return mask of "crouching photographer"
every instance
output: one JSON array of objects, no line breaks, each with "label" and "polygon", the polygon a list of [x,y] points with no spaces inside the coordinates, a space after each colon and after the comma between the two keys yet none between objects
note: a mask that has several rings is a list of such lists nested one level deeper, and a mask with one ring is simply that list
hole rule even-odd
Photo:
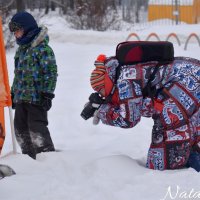
[{"label": "crouching photographer", "polygon": [[[168,42],[135,42],[131,41],[118,44],[116,50],[116,55],[110,58],[100,55],[95,62],[96,67],[92,73],[91,78],[91,83],[92,87],[97,93],[92,94],[89,98],[90,102],[85,108],[84,113],[89,114],[96,120],[96,125],[100,120],[103,124],[123,128],[131,128],[136,126],[140,121],[142,117],[152,118],[154,122],[152,129],[152,139],[147,157],[146,167],[150,169],[162,170],[169,169],[179,169],[187,167],[193,168],[200,173],[200,136],[199,132],[200,128],[200,109],[199,105],[200,97],[196,94],[200,94],[200,79],[199,74],[200,61],[194,58],[182,57],[174,57],[174,53],[173,44]],[[95,102],[99,105],[95,107]]]}]

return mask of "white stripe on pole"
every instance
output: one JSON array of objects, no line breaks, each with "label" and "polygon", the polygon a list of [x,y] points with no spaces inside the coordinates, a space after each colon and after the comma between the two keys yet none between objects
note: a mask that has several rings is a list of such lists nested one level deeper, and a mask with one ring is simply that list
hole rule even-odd
[{"label": "white stripe on pole", "polygon": [[16,142],[15,134],[14,129],[14,125],[13,116],[12,107],[11,106],[7,107],[9,108],[10,124],[11,129],[11,133],[13,148],[13,153],[16,154],[17,153]]}]

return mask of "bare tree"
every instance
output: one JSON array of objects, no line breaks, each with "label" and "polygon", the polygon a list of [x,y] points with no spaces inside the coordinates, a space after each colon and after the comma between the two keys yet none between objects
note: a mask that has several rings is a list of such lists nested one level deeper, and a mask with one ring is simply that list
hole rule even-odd
[{"label": "bare tree", "polygon": [[122,0],[122,12],[123,20],[128,21],[126,22],[131,22],[131,17],[133,6],[132,8],[133,2],[132,0]]},{"label": "bare tree", "polygon": [[92,29],[102,31],[106,30],[109,27],[115,22],[116,15],[116,11],[113,8],[113,1],[115,0],[76,0],[75,3],[75,7],[74,14],[71,18],[71,22],[72,22],[74,28],[79,29]]},{"label": "bare tree", "polygon": [[[19,11],[26,9],[31,9],[31,12],[38,8],[42,15],[46,15],[52,10],[59,8],[59,14],[66,18],[71,24],[73,28],[80,29],[92,29],[96,30],[103,31],[109,28],[111,29],[115,26],[115,30],[120,28],[121,23],[123,20],[132,23],[139,23],[142,17],[141,12],[147,12],[148,0],[0,0],[0,9],[2,14],[3,20],[10,17],[16,10]],[[121,18],[121,13],[122,11],[122,21]]]},{"label": "bare tree", "polygon": [[25,5],[23,0],[16,0],[16,4],[17,12],[25,10]]},{"label": "bare tree", "polygon": [[46,0],[45,3],[45,14],[48,14],[49,12],[49,6],[50,8],[49,4],[50,4],[49,0]]},{"label": "bare tree", "polygon": [[70,9],[74,10],[74,0],[69,0],[69,5]]},{"label": "bare tree", "polygon": [[136,23],[139,23],[140,22],[140,18],[139,13],[140,12],[142,7],[143,7],[143,9],[147,10],[148,4],[148,0],[135,0],[135,16],[136,20],[135,18]]},{"label": "bare tree", "polygon": [[55,11],[56,7],[55,1],[54,3],[52,0],[50,6],[51,4],[51,10],[54,11]]}]

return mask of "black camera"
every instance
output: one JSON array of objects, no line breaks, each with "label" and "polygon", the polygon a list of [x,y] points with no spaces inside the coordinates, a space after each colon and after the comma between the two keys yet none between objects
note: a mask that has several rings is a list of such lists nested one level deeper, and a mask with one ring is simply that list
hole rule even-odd
[{"label": "black camera", "polygon": [[[84,108],[81,113],[81,117],[86,120],[90,118],[94,115],[94,112],[98,109],[99,105],[96,104],[94,105],[93,103],[89,102],[88,102]],[[94,106],[96,105],[96,107]]]},{"label": "black camera", "polygon": [[102,99],[103,98],[99,96],[99,93],[95,92],[97,93],[92,93],[89,97],[89,101],[84,108],[81,113],[81,117],[86,120],[92,117],[93,117],[95,111],[99,108],[101,104],[105,103],[105,101],[106,100]]}]

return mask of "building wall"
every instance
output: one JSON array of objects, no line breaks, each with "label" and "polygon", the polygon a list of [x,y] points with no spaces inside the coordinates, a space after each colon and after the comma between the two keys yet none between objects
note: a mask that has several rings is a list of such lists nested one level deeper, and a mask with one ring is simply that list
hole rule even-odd
[{"label": "building wall", "polygon": [[200,23],[200,0],[195,0],[194,2],[194,6],[195,20],[196,23]]},{"label": "building wall", "polygon": [[[195,0],[193,4],[194,5],[180,5],[179,8],[179,21],[184,22],[190,24],[199,23],[200,21],[200,0]],[[173,14],[175,7],[171,5],[149,5],[148,10],[148,21],[158,20],[163,19],[168,19],[175,20],[176,18],[175,14],[174,16]]]},{"label": "building wall", "polygon": [[195,18],[194,7],[193,5],[191,6],[180,6],[180,16],[179,20],[182,22],[185,22],[189,24],[194,24],[195,22]]}]

